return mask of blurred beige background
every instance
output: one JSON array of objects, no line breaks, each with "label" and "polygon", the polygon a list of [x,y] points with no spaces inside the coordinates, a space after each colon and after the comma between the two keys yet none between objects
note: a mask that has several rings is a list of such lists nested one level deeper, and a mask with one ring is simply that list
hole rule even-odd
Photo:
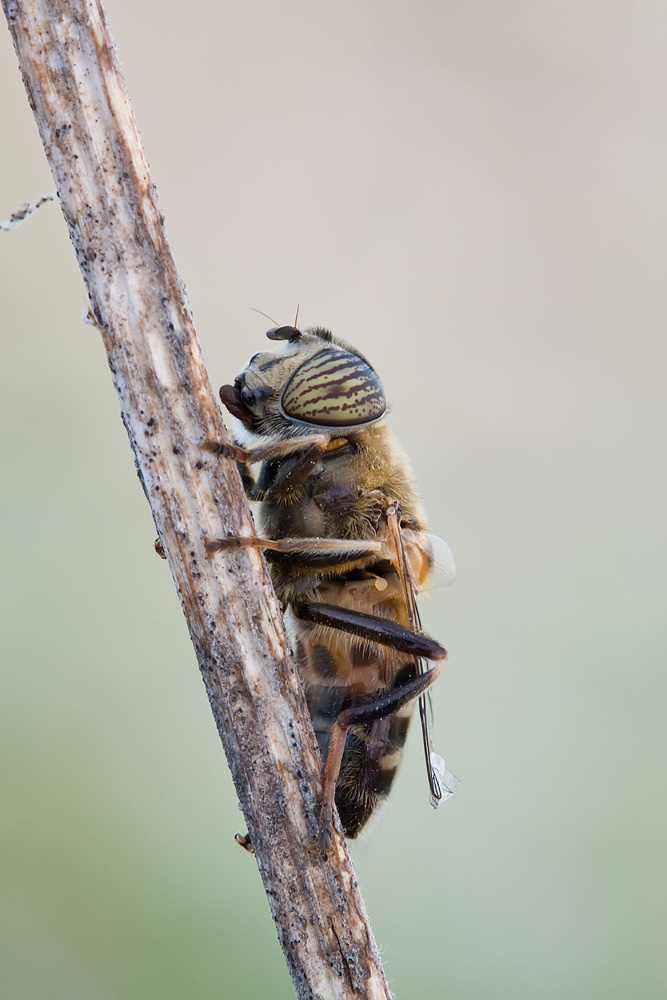
[{"label": "blurred beige background", "polygon": [[[425,604],[425,625],[451,649],[451,662],[434,695],[436,744],[463,784],[438,814],[429,807],[416,727],[391,802],[366,843],[352,849],[389,978],[399,1000],[657,999],[666,995],[665,607],[666,156],[667,8],[659,2],[345,3],[154,4],[108,0],[107,10],[214,385],[229,380],[266,341],[258,307],[282,323],[323,324],[360,347],[378,367],[393,403],[393,423],[413,461],[434,531],[448,540],[458,561],[458,582]],[[99,337],[81,322],[83,287],[57,206],[49,205],[14,234],[0,234],[2,309],[2,659],[0,710],[3,892],[0,969],[7,1000],[116,1000],[292,996],[254,862],[231,839],[242,822],[168,571],[153,553],[153,523],[136,477]],[[4,27],[0,31],[0,218],[53,187]]]}]

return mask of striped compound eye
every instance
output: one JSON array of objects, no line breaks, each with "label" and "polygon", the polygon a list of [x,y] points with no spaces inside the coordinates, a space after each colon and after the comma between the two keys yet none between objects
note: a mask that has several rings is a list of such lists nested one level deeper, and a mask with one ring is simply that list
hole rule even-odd
[{"label": "striped compound eye", "polygon": [[299,367],[292,375],[283,393],[281,403],[283,411],[288,417],[311,424],[334,427],[350,427],[375,421],[383,415],[386,409],[386,403],[382,386],[375,372],[360,358],[339,348],[331,347],[315,355]]}]

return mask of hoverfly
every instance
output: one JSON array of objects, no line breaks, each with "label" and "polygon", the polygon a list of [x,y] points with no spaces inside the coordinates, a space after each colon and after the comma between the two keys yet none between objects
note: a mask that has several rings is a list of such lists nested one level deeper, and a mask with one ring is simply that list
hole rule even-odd
[{"label": "hoverfly", "polygon": [[285,342],[282,352],[258,352],[232,384],[220,388],[221,400],[231,415],[237,444],[212,446],[213,450],[237,460],[249,500],[258,502],[258,537],[218,539],[207,544],[210,552],[242,546],[263,547],[277,594],[285,609],[285,621],[325,766],[319,830],[321,844],[328,842],[334,801],[346,836],[355,839],[392,786],[415,705],[419,701],[431,802],[436,807],[459,783],[431,747],[426,692],[448,658],[445,648],[422,631],[415,595],[425,588],[439,559],[442,576],[450,583],[455,572],[448,546],[426,532],[425,518],[410,468],[385,422],[387,406],[382,385],[372,365],[354,348],[320,327],[302,331],[291,325],[268,330],[268,339]]}]

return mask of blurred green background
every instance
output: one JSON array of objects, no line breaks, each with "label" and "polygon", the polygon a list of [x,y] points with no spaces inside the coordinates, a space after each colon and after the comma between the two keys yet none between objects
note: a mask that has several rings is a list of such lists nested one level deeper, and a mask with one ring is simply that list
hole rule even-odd
[{"label": "blurred green background", "polygon": [[[450,647],[452,660],[434,692],[435,743],[463,784],[438,814],[430,810],[416,727],[394,792],[381,820],[353,854],[392,988],[400,1000],[659,999],[667,994],[665,937],[666,469],[666,5],[657,2],[341,3],[153,4],[108,0],[107,10],[214,385],[227,381],[266,343],[259,307],[283,323],[324,324],[356,345],[376,363],[393,404],[393,424],[413,461],[434,532],[448,539],[458,561],[458,583],[424,603],[425,626]],[[98,334],[82,324],[83,286],[59,211],[51,204],[13,234],[0,234],[2,325],[2,661],[0,702],[2,874],[0,992],[7,1000],[220,997],[289,999],[292,993],[253,859],[232,841],[243,824],[167,567],[153,554],[154,527],[136,476]],[[53,187],[6,32],[0,31],[0,218]]]}]

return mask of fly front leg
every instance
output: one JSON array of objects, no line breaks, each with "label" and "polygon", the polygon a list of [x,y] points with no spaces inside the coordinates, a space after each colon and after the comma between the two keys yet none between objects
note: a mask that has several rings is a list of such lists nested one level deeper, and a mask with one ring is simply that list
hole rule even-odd
[{"label": "fly front leg", "polygon": [[306,603],[293,607],[294,615],[302,620],[337,629],[409,655],[415,659],[415,672],[422,657],[433,661],[432,668],[414,675],[399,675],[392,687],[379,693],[373,700],[347,709],[340,713],[331,730],[329,749],[323,775],[322,803],[319,822],[319,845],[326,850],[330,839],[335,793],[349,727],[353,725],[365,725],[393,714],[406,704],[422,696],[439,675],[448,656],[447,650],[435,640],[428,636],[387,619],[330,605],[315,603]]},{"label": "fly front leg", "polygon": [[330,436],[323,434],[310,434],[272,442],[252,448],[244,448],[233,443],[214,441],[207,438],[202,444],[202,449],[223,457],[229,457],[243,464],[252,464],[262,461],[268,461],[289,455],[304,449],[314,449],[319,452],[325,451],[330,442]]},{"label": "fly front leg", "polygon": [[[340,449],[345,440],[322,434],[312,434],[271,442],[248,449],[234,444],[206,441],[203,447],[213,453],[236,460],[246,493],[251,500],[265,500],[278,505],[290,504],[298,501],[305,485],[311,477],[325,453]],[[257,463],[263,463],[258,482],[254,480],[249,467]]]}]

